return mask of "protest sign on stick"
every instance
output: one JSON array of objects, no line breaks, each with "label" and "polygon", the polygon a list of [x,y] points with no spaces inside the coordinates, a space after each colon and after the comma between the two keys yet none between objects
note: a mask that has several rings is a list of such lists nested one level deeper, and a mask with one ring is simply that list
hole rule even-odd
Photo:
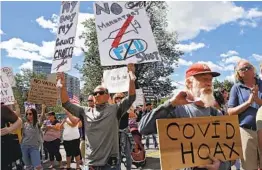
[{"label": "protest sign on stick", "polygon": [[127,92],[129,88],[129,84],[130,80],[129,75],[127,71],[127,67],[123,67],[119,68],[110,70],[105,70],[103,74],[103,83],[107,89],[108,89],[109,93],[114,93]]},{"label": "protest sign on stick", "polygon": [[136,99],[133,104],[133,107],[140,106],[140,105],[144,105],[144,100],[145,102],[144,95],[142,89],[136,89]]},{"label": "protest sign on stick", "polygon": [[201,165],[206,165],[211,163],[210,156],[215,157],[222,161],[229,160],[235,160],[242,157],[242,151],[240,133],[238,120],[238,116],[210,116],[208,117],[188,118],[166,119],[161,119],[157,120],[157,125],[159,137],[160,151],[160,156],[161,168],[165,170],[171,170],[190,167],[193,167]]},{"label": "protest sign on stick", "polygon": [[2,74],[3,72],[6,73],[7,76],[9,80],[10,85],[13,87],[17,86],[16,85],[16,82],[14,77],[13,70],[11,67],[2,67],[1,70]]},{"label": "protest sign on stick", "polygon": [[62,1],[60,12],[60,15],[58,25],[57,35],[54,54],[53,56],[53,60],[52,64],[51,73],[62,72],[71,70],[72,64],[72,58],[74,49],[76,32],[77,26],[79,9],[80,5],[80,2],[76,1]]},{"label": "protest sign on stick", "polygon": [[2,102],[6,105],[14,104],[14,99],[15,101],[14,97],[12,87],[10,83],[9,84],[9,79],[5,72],[1,72],[0,78],[1,80],[1,102]]},{"label": "protest sign on stick", "polygon": [[133,2],[129,1],[113,2],[108,1],[106,2],[94,2],[94,9],[96,28],[98,39],[100,57],[101,65],[104,66],[117,65],[121,65],[131,63],[143,63],[150,62],[161,61],[157,47],[154,38],[150,24],[144,7],[143,2]]},{"label": "protest sign on stick", "polygon": [[44,104],[48,106],[54,106],[57,104],[58,94],[58,90],[55,83],[50,82],[45,80],[39,79],[32,79],[31,82],[27,101],[32,103],[39,104]]}]

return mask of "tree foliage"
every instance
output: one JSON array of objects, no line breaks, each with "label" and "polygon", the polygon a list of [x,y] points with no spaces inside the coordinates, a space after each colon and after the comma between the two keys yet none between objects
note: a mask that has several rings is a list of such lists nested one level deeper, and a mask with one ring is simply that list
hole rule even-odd
[{"label": "tree foliage", "polygon": [[[177,34],[174,32],[169,32],[165,29],[168,25],[166,16],[167,14],[167,6],[166,2],[160,1],[161,2],[151,1],[147,1],[146,4],[146,10],[149,20],[155,39],[160,55],[162,58],[162,62],[136,64],[136,75],[137,79],[136,84],[137,88],[145,87],[149,86],[153,88],[155,94],[159,96],[165,96],[170,93],[176,87],[172,87],[171,81],[169,77],[174,71],[173,67],[177,65],[177,61],[182,52],[175,49],[175,45],[177,44]],[[75,66],[83,74],[84,88],[82,92],[86,94],[92,92],[95,87],[101,83],[102,78],[104,69],[109,69],[116,68],[122,66],[118,66],[102,67],[100,64],[97,36],[94,17],[83,23],[85,28],[84,32],[81,36],[85,41],[85,46],[89,47],[85,53],[85,57],[84,61],[83,66]]]},{"label": "tree foliage", "polygon": [[216,79],[215,79],[213,83],[214,89],[223,88],[227,90],[229,93],[231,89],[234,84],[235,83],[228,80],[223,80],[225,81],[221,82]]}]

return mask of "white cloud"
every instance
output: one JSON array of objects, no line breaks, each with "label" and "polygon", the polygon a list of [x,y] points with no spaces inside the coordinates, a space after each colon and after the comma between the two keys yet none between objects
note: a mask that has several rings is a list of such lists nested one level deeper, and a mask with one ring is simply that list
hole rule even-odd
[{"label": "white cloud", "polygon": [[183,59],[179,58],[178,61],[178,66],[189,66],[193,64],[193,62],[191,61],[187,61]]},{"label": "white cloud", "polygon": [[238,23],[242,26],[249,26],[254,28],[257,27],[257,23],[255,21],[251,21],[243,20]]},{"label": "white cloud", "polygon": [[225,80],[228,80],[232,82],[235,82],[235,77],[233,72],[231,75],[225,77]]},{"label": "white cloud", "polygon": [[26,62],[19,66],[19,69],[28,69],[32,70],[33,65],[32,62],[33,61],[29,61],[27,62]]},{"label": "white cloud", "polygon": [[255,18],[262,17],[262,11],[259,11],[258,8],[252,8],[247,12],[246,17],[246,18],[250,19]]},{"label": "white cloud", "polygon": [[198,43],[192,42],[189,44],[178,44],[174,47],[181,51],[185,52],[186,53],[190,53],[206,46],[205,45],[204,43]]},{"label": "white cloud", "polygon": [[52,33],[56,33],[57,31],[57,23],[58,19],[57,21],[58,16],[55,14],[53,14],[50,20],[44,20],[46,19],[42,16],[36,19],[36,21],[42,28],[49,29]]},{"label": "white cloud", "polygon": [[241,57],[237,56],[230,56],[230,57],[222,59],[223,62],[227,64],[233,63],[234,64],[238,62],[238,61],[242,59]]},{"label": "white cloud", "polygon": [[18,38],[13,38],[6,41],[1,42],[1,49],[2,49],[6,50],[7,54],[8,57],[20,59],[38,60],[39,61],[47,59],[53,56],[47,56],[42,54],[44,50],[45,52],[45,53],[51,50],[48,46],[46,48],[45,42],[42,42],[42,46],[38,46],[37,44],[26,42]]},{"label": "white cloud", "polygon": [[254,54],[252,54],[252,57],[255,58],[258,62],[262,62],[262,55]]},{"label": "white cloud", "polygon": [[208,1],[202,2],[196,2],[168,1],[169,8],[167,18],[168,16],[168,22],[169,24],[168,29],[172,31],[176,31],[178,33],[178,37],[181,41],[195,38],[201,31],[210,31],[215,29],[221,25],[232,22],[244,17],[245,11],[242,7],[238,7],[232,2],[206,2]]},{"label": "white cloud", "polygon": [[4,33],[0,28],[0,35],[4,34]]},{"label": "white cloud", "polygon": [[[79,37],[83,32],[85,29],[83,24],[82,23],[90,18],[93,18],[94,16],[93,14],[85,13],[79,13],[78,19],[78,23],[77,28],[75,46],[77,48],[74,48],[74,56],[79,56],[83,54],[83,53],[81,49],[82,48],[85,50],[87,50],[87,48],[84,44],[84,39],[80,39]],[[56,34],[57,32],[57,28],[59,16],[58,16],[55,14],[53,14],[50,19],[46,19],[42,16],[36,19],[36,21],[39,25],[41,27],[45,29],[48,29],[51,33]],[[54,46],[53,49],[51,50],[54,50]]]},{"label": "white cloud", "polygon": [[207,64],[210,68],[212,71],[221,71],[225,69],[219,65],[216,64],[211,61],[200,61],[197,63],[200,63]]},{"label": "white cloud", "polygon": [[226,57],[234,55],[238,55],[239,53],[233,50],[230,50],[226,53],[220,54],[221,57]]}]

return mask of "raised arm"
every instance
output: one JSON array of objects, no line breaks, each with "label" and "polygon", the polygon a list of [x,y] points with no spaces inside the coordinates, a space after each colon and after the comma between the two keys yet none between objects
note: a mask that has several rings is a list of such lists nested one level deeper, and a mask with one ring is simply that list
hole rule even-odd
[{"label": "raised arm", "polygon": [[14,103],[15,109],[15,114],[20,118],[21,118],[21,114],[20,107],[17,101],[15,99]]},{"label": "raised arm", "polygon": [[127,111],[130,107],[131,107],[136,98],[135,83],[135,68],[134,64],[128,64],[128,70],[130,78],[129,88],[128,95],[128,96],[121,101],[119,105],[119,113],[122,114],[122,115],[119,115],[121,118],[124,113],[125,115]]},{"label": "raised arm", "polygon": [[62,86],[60,90],[62,106],[67,110],[73,115],[77,117],[81,116],[79,115],[81,114],[85,113],[84,112],[83,108],[74,104],[73,104],[69,101],[69,97],[67,91],[65,82],[64,73],[57,73],[57,79],[60,79],[61,81]]}]

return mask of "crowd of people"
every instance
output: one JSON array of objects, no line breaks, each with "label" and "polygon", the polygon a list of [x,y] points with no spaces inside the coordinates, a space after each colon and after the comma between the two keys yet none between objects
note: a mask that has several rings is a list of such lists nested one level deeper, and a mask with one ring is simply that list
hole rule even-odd
[{"label": "crowd of people", "polygon": [[[125,169],[130,170],[133,163],[145,159],[145,150],[149,148],[149,137],[153,138],[154,147],[158,149],[156,119],[173,118],[178,118],[210,116],[223,116],[238,115],[240,129],[243,158],[240,159],[237,169],[250,170],[257,170],[262,168],[262,130],[262,81],[252,64],[246,60],[240,60],[235,67],[235,83],[229,92],[223,87],[216,89],[213,88],[213,78],[219,76],[220,73],[212,71],[207,65],[199,63],[192,64],[185,73],[185,82],[186,88],[154,109],[152,103],[146,103],[142,106],[133,107],[132,105],[136,98],[135,75],[135,68],[134,64],[128,64],[128,71],[130,74],[130,81],[128,93],[116,93],[111,97],[107,89],[101,85],[97,86],[92,93],[87,98],[87,107],[76,105],[70,102],[64,80],[64,73],[58,73],[56,78],[61,80],[61,100],[66,116],[62,121],[58,121],[54,112],[50,112],[46,113],[46,106],[42,104],[42,112],[38,115],[36,109],[31,108],[26,110],[25,118],[21,116],[19,106],[16,102],[13,107],[1,103],[1,126],[2,162],[1,169],[6,170],[12,169],[13,165],[23,165],[22,169],[43,169],[43,164],[48,160],[50,169],[55,167],[55,159],[58,163],[59,168],[71,169],[71,161],[76,161],[76,169],[95,170],[117,170],[121,169],[121,163],[124,163]],[[185,168],[185,170],[229,170],[239,160],[231,161],[221,161],[211,156],[212,164],[197,167]],[[66,167],[63,166],[60,150],[61,143],[63,144],[66,154]],[[146,136],[146,142],[142,144],[142,135]]]}]

